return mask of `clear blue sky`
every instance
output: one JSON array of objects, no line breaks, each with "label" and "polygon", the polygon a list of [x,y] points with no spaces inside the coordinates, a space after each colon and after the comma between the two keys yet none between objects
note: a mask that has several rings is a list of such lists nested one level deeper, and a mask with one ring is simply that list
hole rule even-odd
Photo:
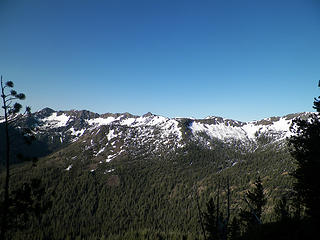
[{"label": "clear blue sky", "polygon": [[85,109],[99,113],[112,112],[128,112],[139,115],[150,111],[156,114],[171,117],[192,117],[201,118],[211,115],[220,116],[244,121],[296,112],[313,111],[312,107],[313,97],[320,95],[317,85],[320,78],[320,0],[201,0],[197,1],[153,0],[89,0],[85,1],[77,0],[0,0],[0,73],[5,79],[15,81],[16,89],[26,92],[27,98],[26,103],[30,105],[34,111],[48,106],[56,110]]}]

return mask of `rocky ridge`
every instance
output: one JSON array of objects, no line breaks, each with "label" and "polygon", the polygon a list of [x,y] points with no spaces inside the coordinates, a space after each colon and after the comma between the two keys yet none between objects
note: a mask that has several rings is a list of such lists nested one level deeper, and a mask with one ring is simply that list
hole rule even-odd
[{"label": "rocky ridge", "polygon": [[142,116],[137,116],[127,113],[115,113],[99,114],[86,111],[55,111],[49,108],[46,108],[29,116],[27,123],[34,129],[35,135],[40,139],[50,145],[53,150],[58,149],[71,144],[80,144],[85,151],[92,150],[92,158],[99,158],[99,161],[110,161],[123,154],[130,155],[149,155],[147,154],[159,155],[177,150],[182,148],[189,144],[195,144],[206,148],[213,149],[217,141],[229,144],[236,144],[243,147],[254,149],[260,145],[270,144],[283,141],[292,134],[289,129],[294,118],[299,117],[308,117],[309,113],[292,114],[281,117],[273,117],[257,121],[247,122],[243,122],[217,117],[210,117],[203,119],[175,118],[172,119],[148,113]]}]

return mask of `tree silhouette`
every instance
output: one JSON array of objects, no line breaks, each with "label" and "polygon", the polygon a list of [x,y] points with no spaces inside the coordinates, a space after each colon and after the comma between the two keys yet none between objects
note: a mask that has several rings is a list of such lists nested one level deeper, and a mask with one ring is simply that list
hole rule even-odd
[{"label": "tree silhouette", "polygon": [[[4,239],[5,235],[8,225],[9,200],[9,194],[10,172],[10,153],[11,149],[10,144],[9,125],[13,123],[20,117],[19,113],[22,109],[22,105],[15,101],[23,100],[27,97],[22,93],[18,93],[13,89],[14,85],[12,81],[7,81],[4,85],[2,75],[1,77],[1,89],[2,107],[4,110],[4,124],[5,130],[6,148],[5,163],[6,169],[6,173],[4,189],[4,201],[2,209],[2,217],[0,239]],[[25,113],[30,113],[31,110],[30,107],[26,107]]]},{"label": "tree silhouette", "polygon": [[288,200],[286,196],[282,196],[280,200],[277,201],[275,206],[274,208],[276,219],[281,222],[283,222],[287,221],[292,217],[290,216]]},{"label": "tree silhouette", "polygon": [[226,216],[224,216],[223,211],[219,208],[221,208],[220,199],[220,182],[219,180],[216,199],[216,205],[214,202],[213,198],[211,197],[207,203],[206,205],[207,209],[205,213],[204,214],[204,222],[205,230],[207,231],[209,240],[220,239],[222,240],[227,239],[228,236],[230,212],[230,189],[229,178],[227,178],[226,182],[227,186],[227,190],[226,191],[227,197]]},{"label": "tree silhouette", "polygon": [[[317,110],[317,112],[320,112],[320,95],[318,98],[314,98],[314,104],[313,108]],[[320,81],[319,79],[318,87],[320,87]]]},{"label": "tree silhouette", "polygon": [[267,201],[264,195],[263,189],[262,182],[260,177],[258,177],[254,184],[255,186],[254,190],[252,191],[248,191],[248,193],[246,195],[250,203],[257,218],[261,219],[262,211],[263,206],[265,205]]},{"label": "tree silhouette", "polygon": [[258,177],[254,184],[255,185],[253,190],[247,192],[245,197],[244,199],[248,206],[250,210],[251,211],[243,210],[240,213],[240,217],[242,221],[246,224],[246,228],[249,229],[254,226],[258,224],[261,224],[261,218],[263,207],[266,203],[267,201],[264,195],[262,183],[260,177]]},{"label": "tree silhouette", "polygon": [[208,235],[208,240],[218,239],[218,230],[217,221],[219,216],[216,216],[216,209],[213,198],[211,197],[207,203],[206,205],[207,209],[208,210],[204,213],[205,225],[205,230],[207,231]]},{"label": "tree silhouette", "polygon": [[241,235],[240,228],[240,222],[238,218],[237,217],[233,217],[233,218],[230,225],[229,230],[229,239],[233,240],[234,239],[239,239]]},{"label": "tree silhouette", "polygon": [[[296,160],[297,166],[296,170],[292,174],[297,180],[294,186],[297,196],[299,196],[301,203],[305,208],[307,216],[319,222],[320,216],[320,183],[319,179],[320,165],[320,150],[319,146],[320,140],[320,124],[319,113],[315,113],[308,119],[300,119],[302,118],[295,119],[291,127],[291,131],[295,134],[289,139],[289,145],[291,148],[291,154],[294,158]],[[314,107],[320,113],[320,96],[319,99],[315,98]]]}]

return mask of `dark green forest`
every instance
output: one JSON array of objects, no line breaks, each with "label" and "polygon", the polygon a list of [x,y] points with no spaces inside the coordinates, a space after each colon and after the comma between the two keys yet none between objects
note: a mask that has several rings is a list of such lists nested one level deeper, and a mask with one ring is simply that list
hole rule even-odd
[{"label": "dark green forest", "polygon": [[[226,148],[217,149],[213,151],[200,149],[196,147],[182,150],[180,154],[170,156],[166,159],[120,159],[114,162],[105,164],[92,173],[87,169],[90,159],[79,161],[67,172],[59,164],[64,156],[62,151],[39,160],[36,167],[28,163],[16,165],[12,168],[12,190],[17,189],[24,183],[30,183],[32,179],[40,179],[42,186],[45,190],[39,201],[42,206],[51,202],[52,206],[38,216],[30,213],[30,219],[23,224],[23,228],[9,232],[12,239],[76,239],[168,239],[181,239],[185,237],[192,239],[203,239],[197,206],[197,196],[199,196],[199,204],[202,212],[206,212],[206,203],[211,198],[217,199],[218,184],[220,184],[220,196],[221,212],[226,211],[226,179],[230,182],[231,219],[239,215],[241,211],[248,209],[243,197],[252,186],[257,178],[261,177],[267,201],[262,214],[262,222],[275,222],[274,206],[281,197],[292,194],[293,179],[288,173],[293,170],[292,160],[286,150],[276,152],[267,149],[252,153],[242,154]],[[228,166],[227,159],[240,159],[239,163],[232,167]],[[105,172],[109,169],[115,171]]]}]

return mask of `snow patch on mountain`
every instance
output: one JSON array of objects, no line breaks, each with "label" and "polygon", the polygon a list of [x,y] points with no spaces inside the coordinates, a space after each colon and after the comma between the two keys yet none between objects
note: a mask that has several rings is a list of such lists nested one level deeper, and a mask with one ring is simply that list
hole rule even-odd
[{"label": "snow patch on mountain", "polygon": [[108,125],[114,121],[115,121],[115,118],[114,117],[110,117],[104,118],[98,117],[100,118],[89,119],[91,120],[86,120],[89,125],[100,126],[104,125]]},{"label": "snow patch on mountain", "polygon": [[222,140],[233,138],[241,140],[243,140],[247,137],[245,131],[240,127],[227,126],[227,125],[223,123],[215,124],[205,124],[198,122],[194,121],[190,127],[192,131],[196,134],[200,132],[204,132],[205,133],[212,138],[216,138]]},{"label": "snow patch on mountain", "polygon": [[57,128],[66,126],[70,118],[70,117],[63,113],[64,114],[57,115],[57,112],[55,112],[50,115],[50,116],[43,119],[41,120],[46,123],[44,126],[45,127],[51,127]]},{"label": "snow patch on mountain", "polygon": [[279,121],[273,123],[272,128],[272,130],[276,131],[280,131],[289,132],[289,129],[291,125],[292,121],[290,120],[288,120],[284,118],[280,118]]},{"label": "snow patch on mountain", "polygon": [[72,133],[70,134],[77,137],[80,137],[84,134],[85,130],[86,129],[76,130],[75,131],[74,127],[72,127],[68,130]]},{"label": "snow patch on mountain", "polygon": [[103,148],[98,151],[95,155],[96,156],[97,156],[103,152],[104,152],[105,148],[104,146]]},{"label": "snow patch on mountain", "polygon": [[72,164],[71,164],[64,170],[69,171],[70,171],[72,167]]},{"label": "snow patch on mountain", "polygon": [[122,120],[120,124],[123,125],[130,126],[135,122],[135,118],[128,118],[123,120]]},{"label": "snow patch on mountain", "polygon": [[112,130],[111,129],[107,135],[108,141],[112,140],[112,139],[117,137],[118,135],[113,133],[116,131],[113,129]]},{"label": "snow patch on mountain", "polygon": [[[269,122],[265,124],[258,124],[258,122],[252,122],[247,124],[242,127],[246,132],[248,137],[251,139],[255,139],[260,134],[264,134],[269,136],[274,137],[274,140],[278,141],[286,138],[292,136],[293,133],[290,131],[290,127],[292,123],[292,120],[286,119],[286,117],[283,117],[279,118],[275,121],[271,121],[270,117],[264,120]],[[263,121],[258,121],[260,122],[264,121],[262,120]]]},{"label": "snow patch on mountain", "polygon": [[[225,122],[221,122],[214,124],[210,124],[202,123],[197,121],[193,121],[190,127],[195,136],[200,134],[198,133],[204,133],[212,138],[216,138],[225,141],[229,139],[239,140],[244,141],[248,140],[255,141],[259,135],[264,134],[275,137],[276,136],[277,140],[282,140],[286,138],[291,136],[290,128],[292,121],[284,117],[280,117],[277,121],[273,121],[269,118],[264,120],[266,123],[262,125],[263,120],[259,122],[255,121],[246,123],[235,122],[235,124],[231,125]],[[208,118],[209,119],[215,119],[212,117]]]},{"label": "snow patch on mountain", "polygon": [[261,128],[259,125],[255,125],[253,122],[249,122],[251,123],[245,124],[245,125],[241,127],[244,132],[248,138],[248,139],[253,140],[256,138],[257,131]]}]

